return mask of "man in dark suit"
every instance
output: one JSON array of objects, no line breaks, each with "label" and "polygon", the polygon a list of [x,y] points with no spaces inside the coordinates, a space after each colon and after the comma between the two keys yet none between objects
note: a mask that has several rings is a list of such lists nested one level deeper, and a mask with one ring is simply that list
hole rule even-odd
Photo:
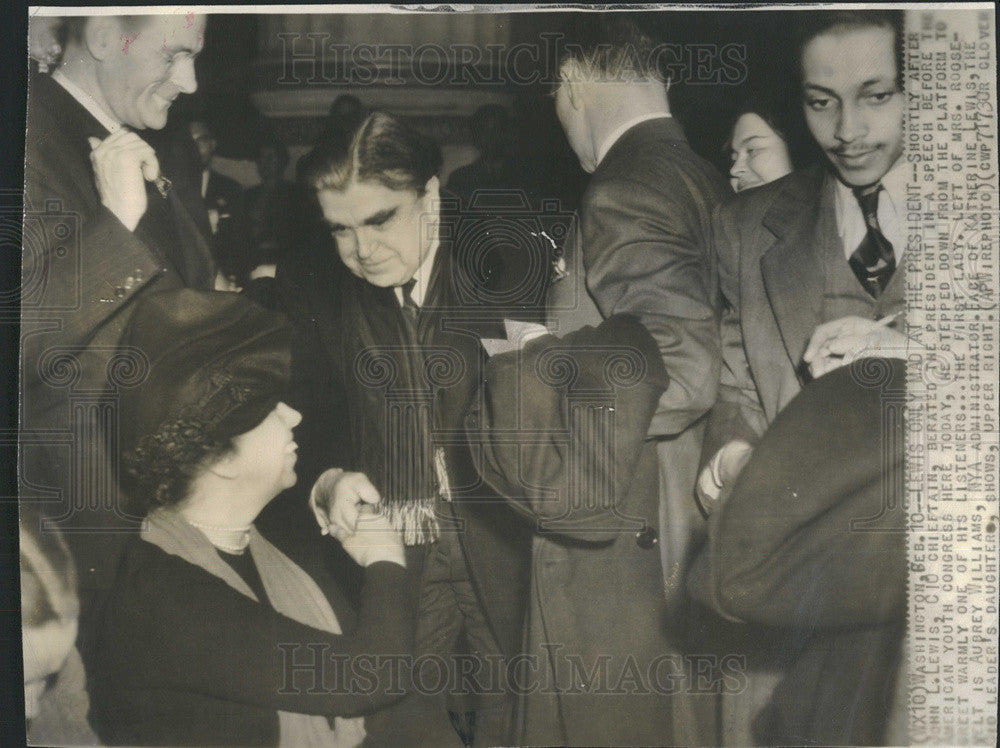
[{"label": "man in dark suit", "polygon": [[[309,486],[320,471],[333,465],[355,472],[328,471],[320,475],[311,497],[322,529],[352,528],[362,503],[377,503],[404,535],[412,593],[417,597],[416,652],[443,658],[452,674],[462,639],[484,690],[502,676],[503,662],[521,651],[529,536],[523,522],[477,475],[462,428],[465,411],[481,377],[486,356],[480,339],[504,337],[503,318],[519,313],[509,289],[496,286],[510,274],[490,264],[477,244],[462,240],[471,233],[439,191],[440,152],[437,145],[390,115],[375,111],[349,130],[320,143],[301,166],[304,183],[314,191],[338,255],[302,252],[282,256],[277,275],[278,287],[297,328],[293,352],[293,387],[305,416],[298,437],[302,481]],[[369,731],[393,744],[449,744],[458,742],[440,698],[429,693],[425,692],[367,723]],[[453,719],[462,738],[486,745],[508,743],[509,699],[494,688],[491,698],[472,683],[445,681],[437,695],[463,689],[474,700],[467,710],[452,703]]]},{"label": "man in dark suit", "polygon": [[68,35],[63,62],[51,77],[40,74],[33,79],[29,97],[25,188],[24,283],[22,302],[21,501],[38,503],[51,522],[65,533],[80,566],[83,635],[95,591],[108,586],[116,561],[115,549],[124,530],[138,528],[117,491],[113,464],[104,443],[116,439],[116,389],[144,376],[145,364],[139,351],[117,351],[120,335],[138,296],[176,287],[213,288],[215,271],[203,237],[172,191],[153,150],[134,130],[163,128],[172,100],[196,89],[193,60],[202,47],[205,17],[176,15],[139,17],[100,16],[66,19]]},{"label": "man in dark suit", "polygon": [[213,251],[217,265],[228,276],[235,278],[237,271],[234,255],[240,248],[236,239],[239,234],[237,228],[247,219],[240,215],[240,206],[244,190],[238,182],[219,173],[211,167],[217,147],[217,141],[207,122],[200,119],[192,119],[187,123],[188,131],[197,151],[201,168],[199,189],[213,242]]},{"label": "man in dark suit", "polygon": [[[613,18],[572,25],[561,63],[554,108],[583,169],[593,173],[581,201],[574,231],[565,247],[549,297],[549,329],[561,337],[590,325],[601,331],[601,323],[624,314],[633,317],[651,334],[668,381],[637,441],[638,461],[629,467],[630,484],[606,498],[605,527],[615,528],[612,547],[581,544],[571,528],[543,521],[535,541],[529,637],[533,653],[545,654],[544,642],[568,642],[567,651],[542,664],[565,679],[568,656],[579,657],[592,669],[597,657],[609,656],[615,679],[632,657],[644,669],[659,655],[680,654],[663,621],[666,617],[683,630],[681,570],[698,516],[693,494],[700,446],[699,419],[715,401],[719,361],[718,325],[711,302],[709,248],[711,213],[729,191],[719,173],[692,152],[669,109],[666,86],[656,69],[652,40],[627,19]],[[707,699],[686,699],[683,687],[667,693],[654,688],[625,697],[601,693],[569,695],[540,688],[526,696],[522,741],[531,744],[705,744],[700,726],[712,723]],[[584,506],[602,500],[585,485],[565,501]],[[611,358],[617,341],[596,337],[587,343],[606,345]],[[583,447],[596,450],[621,448],[625,442]],[[635,528],[618,521],[622,515],[640,523]],[[538,519],[552,520],[543,510]]]},{"label": "man in dark suit", "polygon": [[[840,11],[806,14],[799,35],[799,70],[804,113],[811,133],[827,157],[827,162],[739,195],[718,212],[714,240],[723,305],[722,335],[724,366],[712,440],[706,440],[706,456],[712,455],[699,480],[699,494],[711,505],[740,471],[754,444],[789,402],[813,379],[866,355],[905,358],[905,275],[896,269],[905,250],[904,203],[909,170],[903,155],[905,98],[901,86],[901,18],[892,12]],[[787,650],[761,655],[752,668],[751,689],[732,697],[727,739],[737,742],[780,742],[790,739],[824,743],[876,742],[886,714],[869,712],[842,732],[840,723],[783,714],[791,722],[758,724],[753,736],[745,732],[767,692],[786,672]],[[820,633],[808,645],[815,649],[841,645],[845,665],[853,666],[869,649],[891,659],[898,655],[898,640],[885,647],[886,637],[899,637],[899,630],[874,612],[870,628]],[[898,530],[886,516],[886,531]],[[896,621],[902,621],[902,608],[895,610]],[[833,452],[829,460],[845,459]]]}]

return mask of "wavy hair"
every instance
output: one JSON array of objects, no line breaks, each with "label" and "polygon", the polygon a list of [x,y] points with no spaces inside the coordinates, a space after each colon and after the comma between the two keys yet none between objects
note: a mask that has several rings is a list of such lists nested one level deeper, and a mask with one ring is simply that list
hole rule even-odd
[{"label": "wavy hair", "polygon": [[232,438],[212,435],[203,422],[196,418],[182,418],[163,424],[155,433],[143,435],[137,446],[123,456],[122,482],[134,510],[144,516],[154,508],[174,505],[185,497],[193,480],[201,470],[230,453],[235,447]]}]

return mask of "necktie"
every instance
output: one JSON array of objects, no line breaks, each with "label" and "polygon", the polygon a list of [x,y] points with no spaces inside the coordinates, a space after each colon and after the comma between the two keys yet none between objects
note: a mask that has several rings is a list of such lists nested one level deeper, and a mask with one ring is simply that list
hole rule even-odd
[{"label": "necktie", "polygon": [[896,268],[896,262],[892,245],[881,231],[878,221],[877,212],[879,195],[883,187],[879,184],[868,188],[855,188],[853,192],[861,208],[867,230],[866,235],[849,259],[849,264],[858,279],[872,297],[878,298],[890,280]]},{"label": "necktie", "polygon": [[413,278],[401,286],[403,301],[402,308],[404,313],[415,326],[419,313],[419,307],[411,295],[416,283]]}]

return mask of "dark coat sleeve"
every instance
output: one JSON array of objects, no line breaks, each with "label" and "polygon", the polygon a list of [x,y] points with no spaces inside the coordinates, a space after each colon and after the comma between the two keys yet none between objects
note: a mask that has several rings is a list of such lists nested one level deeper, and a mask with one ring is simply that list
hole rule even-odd
[{"label": "dark coat sleeve", "polygon": [[278,264],[276,281],[279,306],[293,323],[290,404],[303,414],[303,420],[295,434],[299,445],[298,486],[306,493],[323,471],[331,467],[353,468],[354,462],[343,361],[338,355],[343,347],[338,344],[342,336],[341,285],[349,281],[329,237],[312,234],[300,254],[284,257]]},{"label": "dark coat sleeve", "polygon": [[579,213],[587,286],[604,318],[619,314],[632,314],[647,328],[656,341],[670,380],[652,423],[651,435],[668,435],[680,433],[709,409],[716,399],[720,356],[718,325],[710,293],[707,226],[704,231],[698,224],[699,213],[710,214],[709,196],[704,196],[705,206],[696,205],[700,198],[698,191],[679,176],[672,176],[670,166],[657,176],[668,176],[673,182],[665,189],[651,190],[648,179],[639,180],[624,174],[595,179],[584,195]]},{"label": "dark coat sleeve", "polygon": [[[106,386],[102,361],[110,357],[136,294],[178,288],[183,284],[178,274],[166,271],[158,250],[144,243],[141,232],[130,231],[101,202],[94,180],[83,122],[90,117],[58,84],[42,76],[32,80],[25,162],[25,214],[23,252],[24,286],[21,301],[25,361],[37,362],[38,355],[48,348],[57,347],[90,356],[83,364],[83,387]],[[187,211],[176,215],[178,232],[184,227],[179,257],[202,272],[197,278],[199,287],[211,288],[214,278],[210,258]],[[24,389],[36,386],[37,366],[25,366]],[[172,199],[171,210],[180,209],[180,202]],[[30,413],[34,408],[29,400],[26,405]],[[101,350],[85,351],[91,345]],[[155,231],[146,238],[160,235]]]},{"label": "dark coat sleeve", "polygon": [[722,446],[735,438],[754,444],[766,428],[766,421],[749,368],[741,329],[739,280],[740,266],[740,223],[733,200],[717,207],[713,214],[712,235],[712,258],[718,280],[716,305],[720,311],[721,368],[718,398],[707,419],[700,467],[704,467]]},{"label": "dark coat sleeve", "polygon": [[590,542],[605,542],[614,538],[631,519],[617,511],[627,493],[655,407],[668,382],[655,341],[633,316],[613,316],[596,328],[586,327],[560,338],[548,334],[528,343],[522,351],[496,355],[488,362],[481,406],[476,406],[465,422],[482,477],[521,512],[540,521],[540,530]]},{"label": "dark coat sleeve", "polygon": [[[210,699],[307,714],[355,716],[402,697],[405,686],[387,671],[376,671],[375,655],[408,655],[412,650],[412,618],[405,593],[406,569],[396,564],[381,562],[368,567],[359,615],[352,634],[337,635],[299,623],[244,595],[202,569],[151,546],[135,552],[108,607],[100,659],[92,687],[106,719],[116,720],[116,693],[133,690],[196,695]],[[322,661],[323,682],[314,671],[299,667],[297,677],[290,674],[290,656],[297,663]]]},{"label": "dark coat sleeve", "polygon": [[[134,295],[161,276],[161,267],[148,247],[101,204],[92,205],[65,185],[48,163],[37,160],[26,164],[25,203],[24,272],[28,283],[22,305],[29,314],[35,311],[60,318],[60,330],[24,340],[30,350],[33,339],[46,347],[56,344],[69,347],[86,346],[129,302]],[[24,355],[30,360],[38,360],[27,349]],[[34,367],[25,367],[26,374],[31,374]]]},{"label": "dark coat sleeve", "polygon": [[859,363],[870,372],[889,371],[889,384],[865,386],[856,366],[840,368],[808,385],[774,420],[709,525],[709,544],[688,580],[691,593],[730,617],[767,624],[802,628],[873,625],[898,617],[905,604],[905,526],[901,500],[905,440],[902,418],[903,362],[872,358]]}]

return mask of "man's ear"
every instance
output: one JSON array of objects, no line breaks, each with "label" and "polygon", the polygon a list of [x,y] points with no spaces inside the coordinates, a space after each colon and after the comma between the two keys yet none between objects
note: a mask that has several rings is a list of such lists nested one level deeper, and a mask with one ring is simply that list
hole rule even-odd
[{"label": "man's ear", "polygon": [[582,85],[585,81],[584,70],[578,60],[574,59],[569,59],[564,63],[560,69],[560,79],[566,87],[569,103],[574,110],[581,110],[583,106]]},{"label": "man's ear", "polygon": [[440,184],[438,176],[435,175],[430,178],[425,185],[425,191],[428,193],[433,193],[434,198],[439,197],[440,189]]},{"label": "man's ear", "polygon": [[115,52],[119,44],[125,46],[125,40],[120,38],[123,34],[123,25],[118,17],[110,16],[98,16],[88,19],[85,25],[83,35],[84,43],[91,56],[100,61],[107,59]]},{"label": "man's ear", "polygon": [[423,199],[426,206],[431,207],[439,204],[440,194],[440,182],[438,176],[434,175],[426,183],[424,189],[424,194]]}]

